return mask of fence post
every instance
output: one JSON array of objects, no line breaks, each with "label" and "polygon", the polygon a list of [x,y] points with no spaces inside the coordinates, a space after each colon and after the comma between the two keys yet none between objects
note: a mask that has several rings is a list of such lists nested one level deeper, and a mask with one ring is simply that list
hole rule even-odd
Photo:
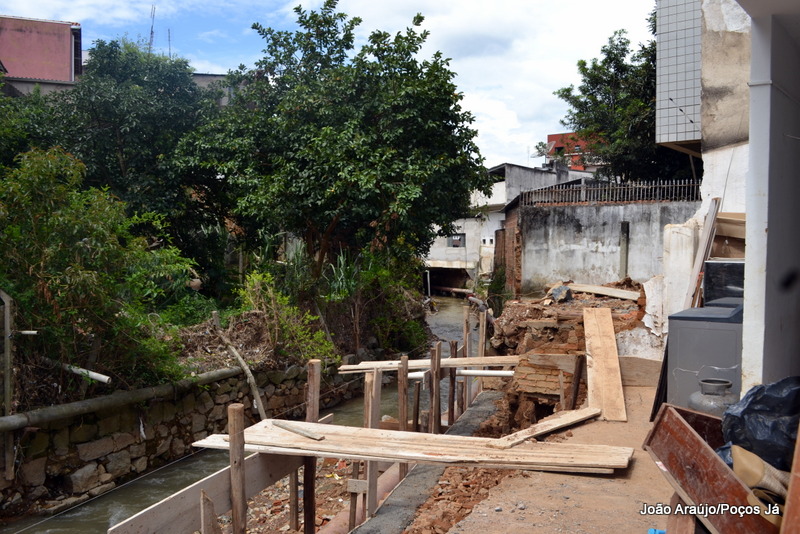
[{"label": "fence post", "polygon": [[[0,297],[3,301],[4,317],[4,354],[3,377],[4,407],[4,415],[8,416],[12,414],[13,388],[12,374],[14,315],[14,301],[8,294],[0,289]],[[9,431],[5,433],[5,450],[4,454],[5,458],[5,479],[9,481],[14,480],[14,449],[13,432]]]}]

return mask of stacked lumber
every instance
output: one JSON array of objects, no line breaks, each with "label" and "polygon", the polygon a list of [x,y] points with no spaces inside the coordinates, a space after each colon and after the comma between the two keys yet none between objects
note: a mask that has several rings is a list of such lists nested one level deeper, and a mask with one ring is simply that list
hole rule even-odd
[{"label": "stacked lumber", "polygon": [[[633,448],[563,443],[525,443],[510,449],[494,449],[495,439],[446,435],[437,435],[364,428],[359,428],[303,422],[283,422],[285,428],[279,428],[267,420],[247,428],[244,433],[245,449],[249,451],[291,455],[349,458],[371,461],[410,462],[531,470],[590,473],[613,473],[613,469],[623,469],[627,467],[633,454]],[[199,447],[228,449],[227,435],[213,435],[194,444]],[[300,432],[325,437],[321,440],[304,437]],[[286,430],[287,423],[294,430]]]}]

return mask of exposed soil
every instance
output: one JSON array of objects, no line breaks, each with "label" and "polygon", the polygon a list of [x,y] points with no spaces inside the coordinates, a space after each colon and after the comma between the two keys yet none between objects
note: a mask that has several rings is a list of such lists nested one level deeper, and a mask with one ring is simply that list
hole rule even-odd
[{"label": "exposed soil", "polygon": [[[250,311],[231,318],[224,332],[245,361],[259,369],[273,369],[301,363],[299,358],[282,354],[276,356],[265,313],[258,311]],[[215,331],[212,320],[181,330],[181,340],[184,347],[181,356],[181,363],[196,374],[228,367],[239,366],[238,362]]]},{"label": "exposed soil", "polygon": [[[300,508],[299,512],[300,530],[291,530],[289,523],[289,481],[288,476],[263,491],[248,502],[248,533],[268,533],[285,532],[291,534],[303,532],[302,495],[300,499]],[[348,506],[350,495],[346,490],[346,480],[352,476],[352,462],[348,460],[327,458],[317,461],[317,472],[315,481],[316,521],[317,528],[326,524],[339,512]],[[224,534],[232,533],[231,515],[222,515],[219,522]],[[302,468],[299,477],[302,486]]]}]

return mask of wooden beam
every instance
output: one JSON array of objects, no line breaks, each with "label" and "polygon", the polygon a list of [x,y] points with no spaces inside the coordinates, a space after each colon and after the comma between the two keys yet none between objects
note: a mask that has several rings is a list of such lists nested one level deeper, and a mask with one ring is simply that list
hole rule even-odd
[{"label": "wooden beam", "polygon": [[558,412],[523,430],[494,440],[487,445],[490,447],[500,449],[505,449],[513,447],[529,439],[538,437],[546,434],[578,423],[598,416],[602,411],[597,408],[583,408],[585,409]]},{"label": "wooden beam", "polygon": [[[519,362],[520,356],[513,355],[509,356],[486,356],[482,358],[473,357],[466,361],[453,358],[446,358],[441,360],[440,364],[441,368],[465,367],[470,366],[496,366],[500,367],[509,366],[515,366]],[[380,369],[384,372],[393,372],[399,369],[399,360],[388,360],[384,361],[363,362],[353,365],[343,365],[337,370],[341,374],[347,374],[371,372],[376,369]],[[419,359],[417,360],[409,360],[409,370],[426,370],[431,368],[431,359]]]},{"label": "wooden beam", "polygon": [[613,421],[627,421],[625,402],[613,325],[610,309],[606,308],[584,308],[584,324],[586,343],[589,406],[602,409],[602,418]]},{"label": "wooden beam", "polygon": [[[462,307],[463,313],[463,318],[464,322],[463,326],[464,346],[464,354],[465,360],[471,359],[471,343],[470,320],[470,305],[466,305]],[[472,380],[465,377],[464,379],[465,401],[465,410],[472,404]]]},{"label": "wooden beam", "polygon": [[230,469],[232,513],[232,534],[245,534],[247,527],[247,501],[245,487],[245,475],[243,462],[244,458],[244,408],[242,404],[236,403],[228,406],[228,421],[230,444],[229,452],[230,456]]},{"label": "wooden beam", "polygon": [[[449,388],[448,391],[448,417],[447,422],[448,426],[452,426],[456,420],[455,405],[456,381],[457,380],[455,367],[448,369]],[[449,350],[450,358],[454,359],[458,357],[458,342],[452,339],[449,343]]]},{"label": "wooden beam", "polygon": [[693,266],[686,297],[684,303],[684,308],[694,307],[699,299],[699,282],[704,263],[707,259],[713,244],[717,216],[721,202],[720,198],[715,197],[711,199],[709,206],[709,210],[705,218],[701,235],[698,249]]},{"label": "wooden beam", "polygon": [[574,367],[571,386],[566,406],[564,407],[568,410],[574,410],[577,404],[577,399],[579,394],[581,381],[583,377],[586,360],[585,355],[582,354],[577,356]]},{"label": "wooden beam", "polygon": [[[580,444],[537,442],[524,444],[509,450],[494,449],[489,446],[494,440],[486,438],[455,436],[446,434],[437,435],[329,425],[293,421],[292,424],[314,431],[325,432],[326,439],[318,442],[301,438],[292,433],[276,428],[268,420],[252,426],[245,431],[246,448],[254,451],[339,458],[343,457],[385,462],[414,461],[424,463],[528,469],[569,467],[567,468],[626,468],[633,453],[633,448]],[[227,448],[226,435],[213,435],[196,443],[196,447]]]},{"label": "wooden beam", "polygon": [[[303,460],[303,480],[304,534],[314,534],[316,529],[316,457],[306,456]],[[311,359],[307,365],[306,402],[306,421],[315,422],[319,420],[319,401],[321,378],[321,359]],[[324,435],[312,432],[304,435],[318,441],[324,439]]]},{"label": "wooden beam", "polygon": [[640,297],[640,292],[602,286],[572,283],[567,286],[574,292],[589,293],[621,299],[637,301]]},{"label": "wooden beam", "polygon": [[[402,354],[400,361],[400,365],[398,373],[398,411],[399,431],[408,431],[408,355]],[[404,463],[399,463],[399,477],[401,481],[408,474],[408,464]]]},{"label": "wooden beam", "polygon": [[441,401],[440,388],[441,380],[440,375],[441,349],[442,341],[437,341],[431,351],[431,377],[430,400],[430,427],[429,431],[434,434],[441,434]]}]

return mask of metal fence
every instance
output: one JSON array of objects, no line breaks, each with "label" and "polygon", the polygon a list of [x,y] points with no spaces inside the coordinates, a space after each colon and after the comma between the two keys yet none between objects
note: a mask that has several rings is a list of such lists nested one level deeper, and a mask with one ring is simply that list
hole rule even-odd
[{"label": "metal fence", "polygon": [[700,201],[700,182],[693,180],[675,180],[667,181],[630,182],[626,183],[597,182],[586,184],[566,183],[535,190],[522,192],[520,198],[520,204],[524,206],[532,206],[542,204],[620,203],[654,201],[660,202],[679,201]]}]

